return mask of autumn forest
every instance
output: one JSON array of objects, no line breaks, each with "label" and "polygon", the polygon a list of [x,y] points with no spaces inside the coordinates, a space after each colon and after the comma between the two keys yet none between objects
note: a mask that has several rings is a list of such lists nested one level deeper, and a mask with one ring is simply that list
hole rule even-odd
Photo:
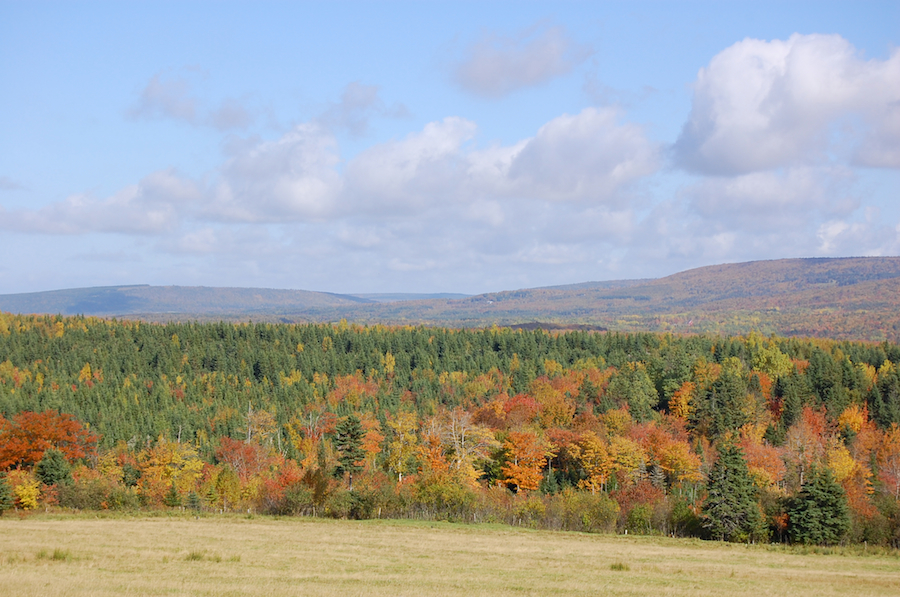
[{"label": "autumn forest", "polygon": [[242,512],[346,518],[412,518],[499,523],[564,530],[661,534],[741,541],[829,544],[853,542],[900,546],[900,345],[773,337],[523,330],[496,327],[482,330],[318,324],[144,323],[80,317],[0,315],[0,511],[181,509],[207,513]]}]

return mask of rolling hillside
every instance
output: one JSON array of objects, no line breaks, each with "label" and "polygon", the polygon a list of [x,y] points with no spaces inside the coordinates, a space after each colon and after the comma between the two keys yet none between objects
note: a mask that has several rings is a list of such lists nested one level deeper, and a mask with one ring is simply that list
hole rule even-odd
[{"label": "rolling hillside", "polygon": [[457,295],[344,295],[293,290],[186,287],[125,286],[0,296],[0,310],[19,313],[77,314],[138,318],[151,321],[202,320],[297,322],[346,320],[365,323],[444,325],[468,327],[526,325],[558,329],[577,325],[582,328],[633,331],[709,332],[735,334],[757,331],[767,334],[817,336],[878,341],[900,341],[900,257],[790,259],[707,266],[656,279],[595,282],[490,293],[462,298]]}]

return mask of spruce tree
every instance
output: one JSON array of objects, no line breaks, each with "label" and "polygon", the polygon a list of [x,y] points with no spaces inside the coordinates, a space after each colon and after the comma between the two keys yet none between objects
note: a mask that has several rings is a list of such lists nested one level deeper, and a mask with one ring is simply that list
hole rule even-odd
[{"label": "spruce tree", "polygon": [[174,481],[170,486],[169,490],[164,497],[163,501],[166,506],[176,508],[182,506],[182,501],[181,496],[176,487]]},{"label": "spruce tree", "polygon": [[337,425],[335,432],[335,446],[339,453],[338,459],[339,465],[336,471],[338,475],[349,474],[349,490],[352,491],[353,473],[362,470],[362,466],[358,464],[365,456],[362,446],[363,432],[360,420],[356,415],[351,414]]},{"label": "spruce tree", "polygon": [[188,495],[186,501],[186,507],[194,511],[199,512],[202,508],[202,503],[199,495],[195,491],[191,491]]},{"label": "spruce tree", "polygon": [[796,496],[791,500],[787,511],[789,519],[788,534],[792,542],[810,544],[836,544],[848,532],[851,523],[848,504],[844,490],[837,482],[829,469],[812,469],[807,481]]},{"label": "spruce tree", "polygon": [[757,500],[757,492],[754,486],[741,450],[733,444],[727,443],[720,449],[718,458],[709,476],[707,488],[708,496],[703,507],[702,525],[713,539],[740,542],[763,537],[765,533],[764,521]]},{"label": "spruce tree", "polygon": [[0,515],[1,517],[4,511],[13,507],[14,503],[12,489],[7,481],[6,473],[0,473]]},{"label": "spruce tree", "polygon": [[68,485],[72,480],[70,466],[65,456],[61,451],[54,448],[50,448],[45,451],[41,460],[35,465],[35,474],[42,483],[46,485]]}]

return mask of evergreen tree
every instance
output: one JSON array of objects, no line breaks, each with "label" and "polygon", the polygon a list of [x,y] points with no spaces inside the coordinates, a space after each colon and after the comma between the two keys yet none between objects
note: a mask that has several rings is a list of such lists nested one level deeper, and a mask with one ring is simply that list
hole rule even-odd
[{"label": "evergreen tree", "polygon": [[201,511],[202,504],[199,495],[195,491],[191,491],[188,495],[186,500],[186,504],[187,508],[197,512]]},{"label": "evergreen tree", "polygon": [[351,414],[338,424],[335,431],[335,446],[339,453],[338,458],[339,465],[336,471],[338,475],[349,474],[349,488],[352,492],[353,473],[363,469],[359,463],[365,456],[362,446],[363,432],[360,420],[356,415]]},{"label": "evergreen tree", "polygon": [[180,495],[174,483],[174,482],[170,485],[170,489],[165,495],[163,500],[165,505],[173,508],[182,506],[182,500]]},{"label": "evergreen tree", "polygon": [[792,542],[810,544],[833,544],[839,542],[849,529],[851,523],[846,495],[842,487],[837,482],[829,469],[812,469],[807,481],[796,496],[792,499],[787,511],[789,519],[788,534]]},{"label": "evergreen tree", "polygon": [[607,391],[609,397],[627,404],[632,417],[639,422],[643,422],[652,418],[654,409],[660,400],[655,386],[647,373],[645,365],[640,362],[630,362],[621,368],[610,382]]},{"label": "evergreen tree", "polygon": [[12,489],[7,481],[6,473],[0,473],[0,515],[1,517],[4,511],[13,507],[14,501],[12,493]]},{"label": "evergreen tree", "polygon": [[741,449],[730,443],[723,446],[720,450],[718,459],[713,467],[708,480],[708,496],[703,508],[702,524],[712,539],[732,541],[745,541],[764,537],[765,533],[764,521],[757,500],[757,494]]},{"label": "evergreen tree", "polygon": [[54,448],[50,448],[45,451],[42,458],[35,466],[35,474],[42,483],[46,485],[66,485],[72,482],[70,465],[62,452]]}]

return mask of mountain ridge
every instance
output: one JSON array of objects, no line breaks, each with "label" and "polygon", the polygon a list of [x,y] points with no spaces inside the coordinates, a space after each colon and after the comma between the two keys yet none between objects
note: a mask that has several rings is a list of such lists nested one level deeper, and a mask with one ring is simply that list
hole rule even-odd
[{"label": "mountain ridge", "polygon": [[159,322],[195,320],[298,322],[324,322],[345,319],[361,324],[434,325],[453,327],[512,326],[633,331],[744,333],[755,331],[768,334],[827,336],[839,339],[900,340],[900,257],[852,257],[848,258],[799,258],[712,265],[690,269],[657,279],[615,280],[491,292],[470,296],[451,293],[417,294],[402,293],[344,294],[300,290],[218,287],[128,285],[0,295],[0,311],[130,318]]}]

